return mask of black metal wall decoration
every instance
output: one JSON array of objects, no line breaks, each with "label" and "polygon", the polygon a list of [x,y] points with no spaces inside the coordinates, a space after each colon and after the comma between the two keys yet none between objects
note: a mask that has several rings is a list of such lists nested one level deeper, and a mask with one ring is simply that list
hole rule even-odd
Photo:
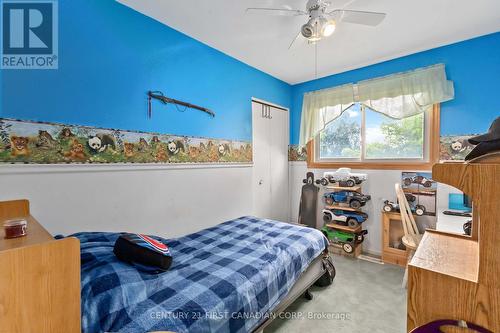
[{"label": "black metal wall decoration", "polygon": [[185,108],[189,108],[199,110],[208,114],[213,117],[215,117],[215,113],[207,108],[196,105],[186,102],[167,97],[160,91],[148,91],[148,118],[152,118],[152,99],[156,99],[160,101],[164,104],[173,104],[177,106],[184,106]]}]

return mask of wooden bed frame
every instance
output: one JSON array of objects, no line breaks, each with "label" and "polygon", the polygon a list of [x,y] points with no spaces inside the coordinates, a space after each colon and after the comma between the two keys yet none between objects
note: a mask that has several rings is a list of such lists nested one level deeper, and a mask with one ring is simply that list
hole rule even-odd
[{"label": "wooden bed frame", "polygon": [[[56,240],[50,234],[30,213],[29,200],[0,201],[0,333],[24,333],[28,332],[47,333],[61,332],[70,333],[81,332],[81,316],[80,303],[81,299],[80,274],[80,244],[77,238],[67,238]],[[305,293],[325,272],[323,264],[324,253],[316,258],[295,284],[287,296],[273,311],[275,315],[284,312],[288,306]],[[4,239],[3,221],[15,218],[23,218],[27,220],[28,235],[20,238]],[[261,333],[274,319],[270,317],[252,331]]]}]

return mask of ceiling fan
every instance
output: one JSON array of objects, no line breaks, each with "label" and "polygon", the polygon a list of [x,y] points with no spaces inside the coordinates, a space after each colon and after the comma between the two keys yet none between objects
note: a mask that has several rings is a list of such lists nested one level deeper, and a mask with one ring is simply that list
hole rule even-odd
[{"label": "ceiling fan", "polygon": [[305,11],[287,7],[281,8],[258,8],[254,7],[245,9],[247,13],[261,13],[269,15],[290,16],[309,16],[309,21],[302,26],[300,31],[290,44],[289,49],[301,34],[310,43],[315,43],[326,37],[331,36],[335,30],[338,23],[342,22],[358,24],[370,26],[376,26],[382,22],[386,15],[385,13],[362,11],[338,9],[334,9],[328,8],[332,5],[329,1],[321,0],[308,0]]}]

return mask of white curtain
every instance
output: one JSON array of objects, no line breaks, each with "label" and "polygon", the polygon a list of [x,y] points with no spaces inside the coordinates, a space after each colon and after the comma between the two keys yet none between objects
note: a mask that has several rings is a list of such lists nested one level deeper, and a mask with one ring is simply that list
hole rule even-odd
[{"label": "white curtain", "polygon": [[425,111],[434,104],[445,102],[454,98],[453,82],[447,80],[443,63],[433,66],[417,69],[409,72],[399,73],[384,77],[358,82],[358,84],[350,84],[330,89],[322,90],[305,94],[304,99],[301,120],[299,144],[304,145],[318,134],[328,123],[341,115],[343,111],[356,102],[362,103],[371,108],[392,118],[402,119]]},{"label": "white curtain", "polygon": [[299,141],[300,145],[304,145],[313,138],[331,121],[338,117],[355,102],[353,84],[348,84],[337,87],[315,91],[304,94],[301,118],[300,133]]}]

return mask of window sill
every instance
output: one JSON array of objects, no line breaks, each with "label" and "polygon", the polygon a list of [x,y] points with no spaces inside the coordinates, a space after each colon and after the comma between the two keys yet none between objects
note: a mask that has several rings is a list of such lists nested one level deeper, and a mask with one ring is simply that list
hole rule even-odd
[{"label": "window sill", "polygon": [[311,169],[336,169],[341,167],[345,167],[353,169],[389,170],[400,170],[423,171],[427,171],[432,170],[433,165],[438,162],[438,151],[439,147],[436,142],[439,142],[434,140],[431,146],[431,160],[428,162],[414,162],[416,161],[409,162],[399,161],[355,162],[322,162],[314,160],[314,142],[312,141],[308,143],[307,148],[308,154],[307,163],[307,167]]}]

